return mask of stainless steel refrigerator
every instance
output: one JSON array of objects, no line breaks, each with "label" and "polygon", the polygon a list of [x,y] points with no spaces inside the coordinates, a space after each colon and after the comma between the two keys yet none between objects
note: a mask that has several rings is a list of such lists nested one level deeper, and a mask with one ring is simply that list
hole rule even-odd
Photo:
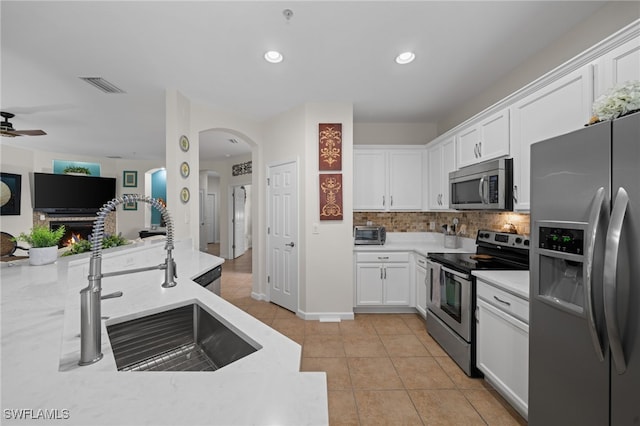
[{"label": "stainless steel refrigerator", "polygon": [[530,317],[529,382],[529,424],[533,426],[566,425],[640,425],[640,112],[611,121],[597,124],[531,145],[531,223],[532,227]]}]

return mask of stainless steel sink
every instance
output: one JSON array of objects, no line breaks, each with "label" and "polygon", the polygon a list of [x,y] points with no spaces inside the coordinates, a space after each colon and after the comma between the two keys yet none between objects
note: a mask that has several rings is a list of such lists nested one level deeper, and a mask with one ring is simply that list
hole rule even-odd
[{"label": "stainless steel sink", "polygon": [[256,342],[249,343],[249,339],[240,335],[195,302],[184,306],[135,319],[106,326],[115,358],[118,371],[213,371],[253,353],[261,348]]}]

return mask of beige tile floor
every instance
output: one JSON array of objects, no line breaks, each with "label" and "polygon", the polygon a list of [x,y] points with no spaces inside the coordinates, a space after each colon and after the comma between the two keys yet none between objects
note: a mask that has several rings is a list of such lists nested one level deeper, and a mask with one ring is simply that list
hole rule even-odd
[{"label": "beige tile floor", "polygon": [[[301,371],[326,371],[327,378],[330,425],[526,425],[526,421],[518,414],[482,379],[474,379],[467,377],[427,333],[423,319],[415,314],[357,314],[354,320],[337,323],[322,323],[315,321],[304,321],[289,311],[270,303],[251,299],[251,250],[237,259],[224,262],[222,281],[222,297],[302,345]],[[210,252],[215,253],[216,248],[212,245]]]}]

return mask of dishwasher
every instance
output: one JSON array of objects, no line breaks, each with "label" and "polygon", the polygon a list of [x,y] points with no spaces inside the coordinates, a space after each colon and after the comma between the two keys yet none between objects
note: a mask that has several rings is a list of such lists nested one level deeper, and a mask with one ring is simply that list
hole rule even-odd
[{"label": "dishwasher", "polygon": [[490,284],[478,278],[477,283],[477,302],[476,309],[477,335],[476,358],[477,367],[484,375],[486,380],[526,419],[528,418],[528,368],[529,328],[528,324],[529,312],[529,301]]},{"label": "dishwasher", "polygon": [[220,265],[192,279],[193,281],[206,288],[214,293],[219,296],[221,295],[221,287],[222,265]]}]

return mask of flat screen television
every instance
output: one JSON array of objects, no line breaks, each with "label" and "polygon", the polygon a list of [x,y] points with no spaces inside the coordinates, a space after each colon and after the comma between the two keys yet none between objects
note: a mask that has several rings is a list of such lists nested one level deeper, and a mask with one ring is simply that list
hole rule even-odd
[{"label": "flat screen television", "polygon": [[116,179],[103,177],[70,175],[64,174],[33,173],[33,209],[53,215],[84,216],[94,215],[107,202],[116,197]]}]

